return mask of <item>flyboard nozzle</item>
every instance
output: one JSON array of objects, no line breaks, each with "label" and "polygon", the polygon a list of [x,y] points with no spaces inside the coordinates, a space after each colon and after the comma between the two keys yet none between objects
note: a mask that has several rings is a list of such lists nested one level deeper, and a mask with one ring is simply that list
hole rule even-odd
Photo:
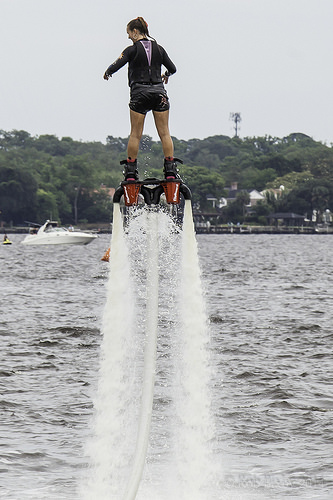
[{"label": "flyboard nozzle", "polygon": [[126,206],[130,206],[137,205],[138,203],[138,198],[140,191],[140,186],[141,185],[134,182],[129,182],[123,185],[124,193],[125,204]]},{"label": "flyboard nozzle", "polygon": [[113,203],[120,203],[121,197],[124,195],[125,206],[132,206],[138,204],[138,197],[140,192],[141,186],[138,182],[126,181],[121,184],[116,190],[113,197]]},{"label": "flyboard nozzle", "polygon": [[167,203],[170,204],[179,204],[180,202],[180,189],[181,181],[172,179],[171,181],[167,180],[163,182],[161,182],[161,184],[163,188]]},{"label": "flyboard nozzle", "polygon": [[170,204],[180,204],[180,194],[182,194],[185,200],[191,199],[191,192],[189,188],[183,183],[182,179],[167,179],[161,182],[161,185],[163,188],[167,203]]}]

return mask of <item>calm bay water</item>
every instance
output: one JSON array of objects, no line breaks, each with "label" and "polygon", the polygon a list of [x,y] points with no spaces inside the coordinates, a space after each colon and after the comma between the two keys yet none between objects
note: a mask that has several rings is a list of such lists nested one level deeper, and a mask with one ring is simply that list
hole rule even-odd
[{"label": "calm bay water", "polygon": [[[213,374],[210,390],[216,431],[213,447],[219,472],[214,489],[214,499],[331,499],[333,489],[332,444],[333,439],[332,352],[333,335],[332,318],[333,281],[332,238],[326,235],[197,235],[199,253],[211,331],[210,355]],[[83,451],[90,431],[93,408],[92,403],[98,376],[101,322],[105,300],[108,265],[100,260],[111,238],[103,235],[86,247],[25,247],[20,244],[22,236],[12,235],[13,245],[0,247],[0,279],[1,301],[0,330],[1,346],[0,385],[0,498],[11,500],[78,500],[77,487],[87,464]]]}]

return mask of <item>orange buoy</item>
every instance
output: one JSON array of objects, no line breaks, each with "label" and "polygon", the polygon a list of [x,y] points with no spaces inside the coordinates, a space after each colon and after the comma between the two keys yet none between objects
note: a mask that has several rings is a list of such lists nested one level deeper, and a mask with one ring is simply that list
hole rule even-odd
[{"label": "orange buoy", "polygon": [[110,247],[109,247],[101,259],[103,261],[109,262],[110,251]]}]

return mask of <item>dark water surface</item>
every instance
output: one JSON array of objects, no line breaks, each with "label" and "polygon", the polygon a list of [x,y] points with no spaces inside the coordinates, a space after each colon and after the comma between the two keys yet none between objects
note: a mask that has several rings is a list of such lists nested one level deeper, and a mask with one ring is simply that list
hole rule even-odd
[{"label": "dark water surface", "polygon": [[[332,237],[327,235],[198,235],[198,241],[208,313],[211,321],[212,403],[217,432],[215,443],[216,461],[222,463],[216,498],[227,499],[331,499],[333,489],[332,444],[333,440],[332,350],[333,338],[332,316],[333,282]],[[13,235],[13,246],[0,246],[0,326],[1,348],[0,381],[0,498],[11,500],[36,499],[77,500],[77,486],[86,464],[83,452],[93,411],[92,399],[97,383],[101,320],[104,306],[108,265],[100,260],[109,244],[110,236],[104,236],[85,247],[25,247],[20,244],[23,236]]]},{"label": "dark water surface", "polygon": [[219,418],[218,434],[225,459],[224,485],[245,495],[246,490],[262,494],[262,498],[313,498],[328,499],[332,497],[333,477],[331,449],[333,439],[332,354],[333,332],[332,324],[333,268],[331,249],[332,239],[313,236],[228,236],[199,237],[201,258],[207,290],[207,302],[213,329],[212,347],[219,372],[224,381],[222,391],[218,385],[215,392],[216,411]]}]

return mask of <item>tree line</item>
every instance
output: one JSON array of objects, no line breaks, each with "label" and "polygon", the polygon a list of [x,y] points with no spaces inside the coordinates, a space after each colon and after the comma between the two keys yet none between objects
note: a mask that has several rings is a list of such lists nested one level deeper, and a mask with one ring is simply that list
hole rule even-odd
[{"label": "tree line", "polygon": [[[175,155],[183,160],[184,164],[180,168],[181,176],[192,192],[194,206],[197,211],[212,211],[212,206],[206,197],[225,198],[230,184],[237,181],[240,192],[235,202],[219,210],[223,219],[238,221],[247,217],[254,221],[263,223],[270,212],[293,212],[309,216],[315,209],[319,215],[328,209],[333,211],[333,148],[315,140],[304,134],[296,133],[283,138],[266,136],[241,138],[218,135],[202,139],[180,140],[174,137]],[[105,143],[76,141],[69,137],[59,138],[53,135],[31,136],[28,132],[15,130],[8,132],[0,129],[0,218],[7,224],[21,225],[26,220],[42,223],[49,218],[58,220],[64,224],[110,222],[112,215],[112,201],[109,189],[117,187],[123,178],[119,162],[126,158],[127,138],[107,137]],[[146,135],[142,138],[138,159],[140,178],[162,176],[163,156],[160,142]],[[253,189],[260,191],[278,189],[281,185],[285,188],[280,196],[268,192],[266,201],[258,203],[248,216],[243,210],[247,191]]]}]

